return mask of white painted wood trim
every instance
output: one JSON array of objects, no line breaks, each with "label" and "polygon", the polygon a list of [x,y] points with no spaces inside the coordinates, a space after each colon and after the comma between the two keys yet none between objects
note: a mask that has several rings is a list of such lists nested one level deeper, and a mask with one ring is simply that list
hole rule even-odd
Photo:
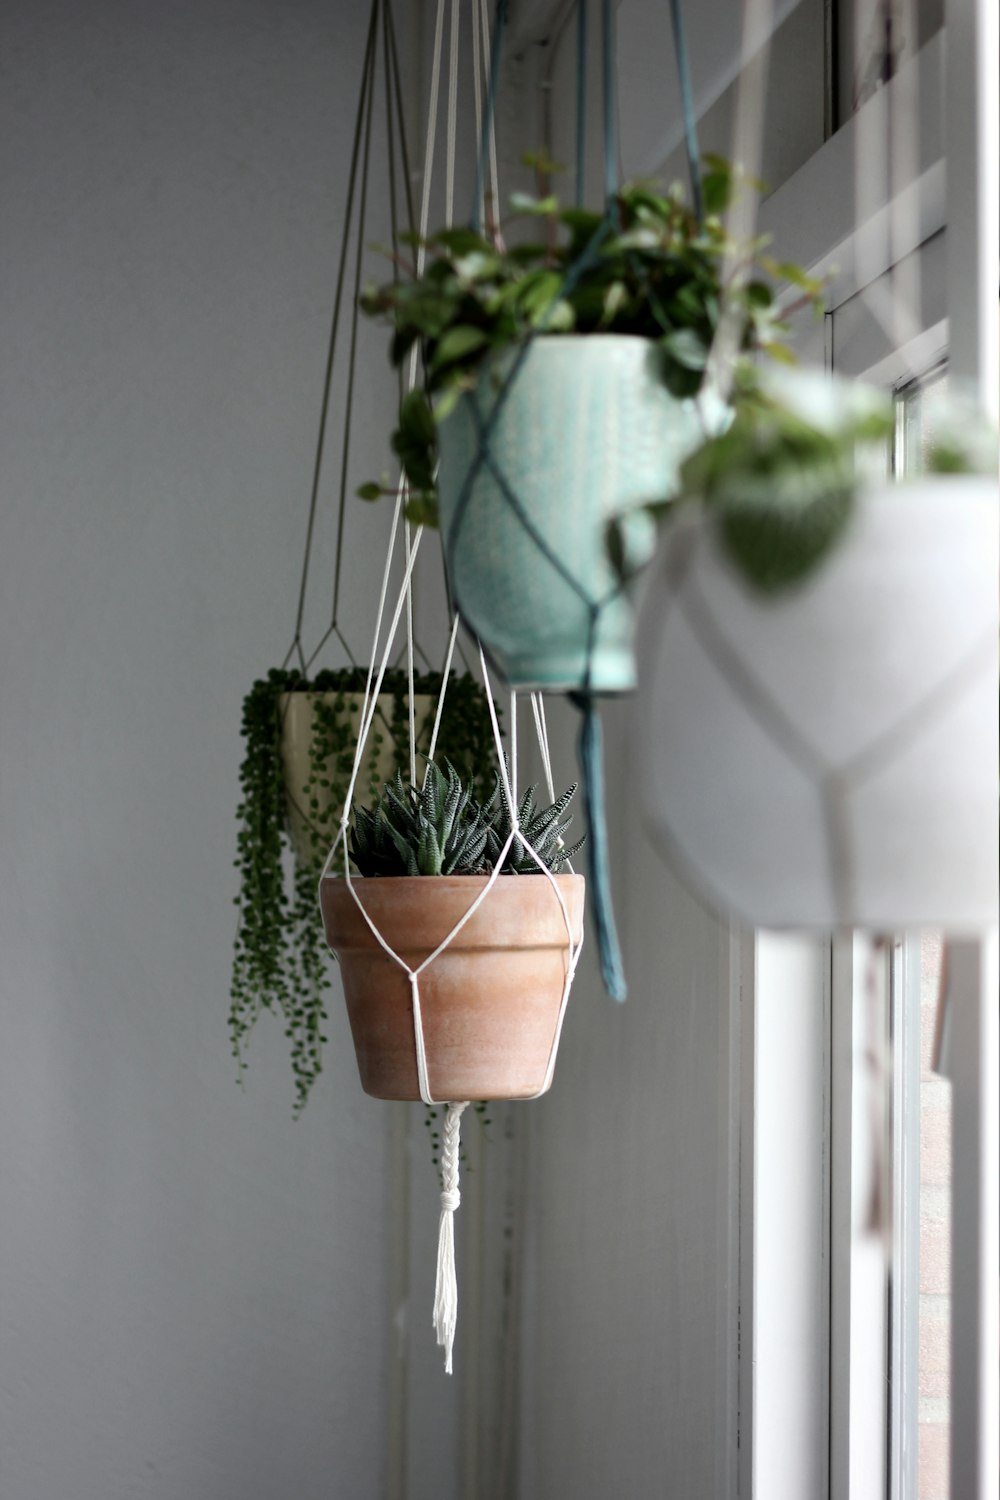
[{"label": "white painted wood trim", "polygon": [[889,1045],[886,998],[889,975],[888,954],[875,950],[866,935],[848,932],[837,936],[833,945],[831,1038],[831,1375],[830,1494],[833,1500],[885,1500],[889,1406],[886,1377],[889,1339],[885,1239],[871,1219],[873,1192],[879,1190],[884,1214],[891,1212],[886,1071]]},{"label": "white painted wood trim", "polygon": [[1000,1019],[998,1015],[997,930],[981,941],[954,941],[949,946],[949,1023],[947,1071],[953,1086],[952,1182],[951,1357],[951,1496],[956,1500],[996,1500],[1000,1475],[1000,1433],[996,1414],[1000,1405],[1000,1139]]},{"label": "white painted wood trim", "polygon": [[756,1027],[756,935],[748,931],[738,936],[734,928],[731,940],[736,948],[733,971],[737,981],[740,1022],[739,1141],[738,1189],[739,1193],[738,1237],[736,1249],[738,1289],[735,1430],[737,1469],[735,1490],[727,1492],[750,1500],[754,1493],[755,1368],[754,1359],[754,1214],[756,1178],[755,1123]]},{"label": "white painted wood trim", "polygon": [[757,1500],[802,1500],[803,1496],[826,1496],[829,1482],[829,975],[829,944],[812,939],[761,931],[756,940],[754,1067],[753,1321],[751,1359],[753,1382],[751,1493]]},{"label": "white painted wood trim", "polygon": [[891,973],[895,1065],[892,1078],[892,1139],[891,1180],[893,1184],[892,1232],[895,1260],[891,1289],[889,1500],[917,1500],[919,1451],[919,1385],[921,1044],[920,935],[909,934],[894,946]]},{"label": "white painted wood trim", "polygon": [[716,1323],[720,1339],[717,1357],[719,1411],[723,1413],[724,1442],[719,1447],[714,1494],[720,1497],[751,1495],[752,1409],[753,1371],[749,1353],[752,1347],[752,1275],[753,1135],[754,937],[745,929],[732,925],[723,934],[728,951],[729,1003],[720,1016],[720,1046],[728,1064],[728,1089],[719,1095],[720,1132],[727,1141],[729,1170],[719,1178],[720,1221],[728,1224],[728,1279],[719,1289],[719,1305]]},{"label": "white painted wood trim", "polygon": [[1000,8],[995,0],[947,0],[946,116],[948,173],[947,216],[952,229],[948,242],[948,306],[951,325],[950,367],[956,376],[973,384],[995,422],[1000,412],[1000,329],[998,317],[998,270],[1000,266],[1000,103],[997,81],[997,57],[1000,44]]}]

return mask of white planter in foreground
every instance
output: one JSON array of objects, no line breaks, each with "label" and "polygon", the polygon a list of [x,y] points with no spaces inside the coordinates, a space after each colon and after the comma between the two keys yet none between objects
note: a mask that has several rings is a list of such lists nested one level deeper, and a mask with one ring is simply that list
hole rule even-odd
[{"label": "white planter in foreground", "polygon": [[716,906],[754,925],[822,929],[844,924],[887,930],[926,925],[972,932],[997,920],[997,680],[998,498],[996,485],[980,478],[935,478],[867,491],[837,549],[804,585],[774,599],[756,594],[736,571],[703,518],[683,517],[664,537],[643,605],[639,634],[638,736],[642,795],[654,839],[681,875]]}]

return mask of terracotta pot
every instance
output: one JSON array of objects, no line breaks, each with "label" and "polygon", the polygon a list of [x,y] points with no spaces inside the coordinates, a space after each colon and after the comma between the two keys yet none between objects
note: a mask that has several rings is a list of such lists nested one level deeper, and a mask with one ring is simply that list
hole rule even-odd
[{"label": "terracotta pot", "polygon": [[[305,864],[321,864],[335,836],[344,808],[330,787],[316,787],[313,793],[320,807],[309,809],[310,756],[316,703],[321,702],[331,705],[342,699],[343,713],[350,724],[352,760],[365,696],[360,692],[326,693],[294,692],[283,694],[278,702],[282,716],[281,754],[286,792],[288,830],[297,858]],[[369,806],[372,790],[390,779],[397,768],[397,755],[390,728],[396,705],[392,694],[379,694],[377,710],[365,746],[354,802]],[[426,752],[430,741],[437,699],[431,694],[414,694],[418,752]],[[380,734],[383,742],[376,747],[375,736]],[[336,780],[342,784],[344,776],[337,775]]]},{"label": "terracotta pot", "polygon": [[[569,936],[561,907],[549,879],[540,874],[501,876],[478,909],[445,950],[420,974],[419,987],[431,1095],[440,1101],[530,1098],[542,1090],[556,1034],[569,955]],[[374,1097],[396,1100],[419,1100],[410,977],[377,943],[343,878],[329,876],[322,881],[321,901],[328,944],[339,960],[363,1090]],[[385,941],[414,970],[448,934],[486,884],[486,877],[355,878],[354,889]],[[572,924],[574,943],[581,941],[585,885],[582,875],[566,874],[555,877]]]}]

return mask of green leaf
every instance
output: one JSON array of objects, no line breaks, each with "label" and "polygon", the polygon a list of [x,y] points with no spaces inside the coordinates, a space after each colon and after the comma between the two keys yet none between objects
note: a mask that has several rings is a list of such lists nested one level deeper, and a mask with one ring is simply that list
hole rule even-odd
[{"label": "green leaf", "polygon": [[431,370],[438,370],[444,366],[467,358],[471,354],[485,347],[489,341],[488,336],[481,328],[460,324],[449,329],[436,345],[431,362]]},{"label": "green leaf", "polygon": [[410,495],[405,506],[406,519],[414,525],[438,528],[440,523],[438,503],[434,496],[428,494]]},{"label": "green leaf", "polygon": [[701,337],[692,328],[679,328],[668,333],[661,341],[672,360],[688,371],[703,371],[707,363],[708,349]]},{"label": "green leaf", "polygon": [[374,501],[380,499],[384,493],[382,486],[374,482],[368,482],[358,487],[356,491],[356,496],[361,499],[367,501]]},{"label": "green leaf", "polygon": [[787,366],[796,366],[798,362],[796,354],[787,346],[779,342],[767,342],[760,345],[763,351],[770,359]]},{"label": "green leaf", "polygon": [[591,237],[601,226],[604,221],[604,216],[589,210],[574,207],[563,209],[559,215],[560,222],[570,229],[578,236]]},{"label": "green leaf", "polygon": [[557,162],[550,158],[547,152],[539,149],[523,152],[520,159],[524,165],[546,175],[557,174],[566,170],[564,164]]},{"label": "green leaf", "polygon": [[572,305],[568,300],[561,298],[553,303],[544,319],[544,328],[546,332],[555,333],[563,333],[572,331],[575,325],[575,315]]},{"label": "green leaf", "polygon": [[477,252],[492,253],[494,247],[480,234],[466,226],[454,226],[437,231],[430,242],[435,246],[439,246],[450,252],[454,256],[462,256]]},{"label": "green leaf", "polygon": [[601,325],[606,326],[612,322],[615,316],[626,303],[628,299],[628,291],[623,281],[615,279],[607,288],[604,294],[601,318]]},{"label": "green leaf", "polygon": [[745,296],[748,303],[753,307],[767,308],[773,303],[772,289],[765,283],[760,281],[750,281],[745,288]]},{"label": "green leaf", "polygon": [[454,409],[464,392],[464,387],[461,383],[457,382],[449,385],[436,396],[434,406],[435,421],[439,425],[444,422]]},{"label": "green leaf", "polygon": [[432,408],[424,391],[418,388],[408,393],[401,404],[398,430],[407,444],[431,447],[436,440],[436,430]]},{"label": "green leaf", "polygon": [[551,195],[540,199],[522,192],[515,192],[510,196],[509,205],[511,215],[530,215],[545,216],[554,215],[559,212],[560,205],[557,197]]},{"label": "green leaf", "polygon": [[797,264],[790,262],[780,262],[770,256],[761,255],[758,262],[762,269],[777,280],[787,282],[812,296],[816,296],[822,292],[823,282],[821,278],[811,277]]},{"label": "green leaf", "polygon": [[732,196],[732,180],[730,174],[717,171],[712,171],[702,176],[702,202],[706,214],[721,215],[728,209]]},{"label": "green leaf", "polygon": [[562,286],[563,276],[557,271],[543,270],[532,273],[521,282],[518,298],[519,307],[534,328],[541,325],[550,306],[558,296]]}]

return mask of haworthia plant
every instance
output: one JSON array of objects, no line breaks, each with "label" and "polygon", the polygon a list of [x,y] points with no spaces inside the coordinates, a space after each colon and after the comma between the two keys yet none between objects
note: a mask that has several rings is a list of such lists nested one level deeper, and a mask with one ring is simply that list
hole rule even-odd
[{"label": "haworthia plant", "polygon": [[515,823],[497,772],[491,797],[482,802],[447,760],[441,765],[428,761],[424,778],[418,785],[404,783],[400,774],[384,786],[372,809],[358,808],[350,843],[350,858],[361,875],[370,877],[403,876],[486,875],[499,867],[501,874],[530,874],[548,870],[561,873],[584,840],[567,849],[563,838],[571,820],[560,821],[575,792],[575,785],[548,807],[535,810],[535,787],[528,788],[517,809],[517,829],[538,857],[534,858],[520,837],[510,838]]}]

